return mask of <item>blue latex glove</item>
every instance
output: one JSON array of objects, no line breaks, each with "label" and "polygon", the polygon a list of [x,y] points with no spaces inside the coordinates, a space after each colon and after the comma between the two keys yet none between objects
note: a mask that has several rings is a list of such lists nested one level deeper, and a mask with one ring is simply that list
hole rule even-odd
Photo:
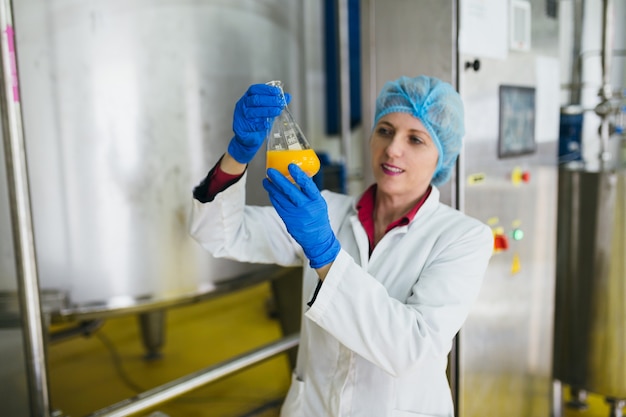
[{"label": "blue latex glove", "polygon": [[288,169],[297,186],[292,183],[276,169],[271,168],[267,169],[267,177],[262,182],[269,195],[270,201],[285,224],[289,233],[302,247],[306,256],[309,260],[311,268],[319,268],[334,261],[340,250],[340,244],[330,226],[327,205],[314,182],[304,173],[300,167],[294,164],[290,164]]},{"label": "blue latex glove", "polygon": [[238,101],[235,106],[233,120],[233,127],[234,135],[228,146],[228,153],[240,163],[247,164],[252,160],[269,132],[275,117],[279,115],[284,107],[290,100],[289,94],[284,93],[284,99],[280,88],[263,84],[254,84],[249,87],[247,91]]}]

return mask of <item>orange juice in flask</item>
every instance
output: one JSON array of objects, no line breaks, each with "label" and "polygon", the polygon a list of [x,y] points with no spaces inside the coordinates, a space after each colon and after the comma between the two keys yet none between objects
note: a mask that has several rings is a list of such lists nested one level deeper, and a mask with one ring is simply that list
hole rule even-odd
[{"label": "orange juice in flask", "polygon": [[[297,164],[310,178],[320,170],[320,162],[315,152],[310,146],[299,126],[293,118],[287,106],[286,105],[281,113],[274,121],[267,139],[267,149],[266,168],[275,168],[293,182],[288,170],[288,165],[291,163]],[[271,81],[266,84],[273,85],[282,89],[282,85],[281,81]]]}]

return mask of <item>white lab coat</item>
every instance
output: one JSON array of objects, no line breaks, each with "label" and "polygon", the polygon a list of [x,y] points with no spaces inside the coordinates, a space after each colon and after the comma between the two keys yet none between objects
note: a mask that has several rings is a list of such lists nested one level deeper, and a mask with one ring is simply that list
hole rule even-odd
[{"label": "white lab coat", "polygon": [[311,299],[318,281],[317,273],[309,268],[300,246],[291,238],[273,207],[245,207],[245,174],[242,179],[217,195],[213,202],[203,203],[193,199],[190,233],[199,243],[215,256],[256,263],[273,263],[286,266],[304,265],[303,288],[303,314],[299,352],[291,386],[281,412],[281,417],[453,417],[453,404],[446,374],[447,358],[453,338],[463,323],[478,293],[493,247],[493,234],[487,226],[439,202],[439,192],[435,187],[411,223],[391,230],[379,241],[370,258],[366,233],[357,217],[354,197],[324,191],[332,227],[341,244],[341,250],[324,281],[313,305],[309,308],[305,303]]}]

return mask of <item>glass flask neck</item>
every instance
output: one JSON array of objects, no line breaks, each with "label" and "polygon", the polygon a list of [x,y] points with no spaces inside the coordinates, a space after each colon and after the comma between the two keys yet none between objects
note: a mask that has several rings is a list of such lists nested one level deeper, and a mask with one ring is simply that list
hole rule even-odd
[{"label": "glass flask neck", "polygon": [[[311,148],[302,131],[294,119],[285,103],[283,110],[274,120],[271,129],[267,138],[267,150],[277,151],[300,150],[310,149]],[[265,83],[281,89],[284,95],[281,81],[276,80]]]}]

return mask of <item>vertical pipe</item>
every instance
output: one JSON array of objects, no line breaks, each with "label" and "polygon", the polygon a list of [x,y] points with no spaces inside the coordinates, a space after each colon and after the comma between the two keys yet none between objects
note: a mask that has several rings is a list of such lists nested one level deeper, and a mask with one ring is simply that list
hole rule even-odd
[{"label": "vertical pipe", "polygon": [[603,0],[603,15],[602,48],[602,87],[601,96],[605,99],[610,99],[612,96],[612,90],[610,81],[611,73],[613,47],[614,27],[614,0]]},{"label": "vertical pipe", "polygon": [[573,3],[573,34],[572,57],[572,68],[570,94],[570,99],[569,104],[581,104],[582,76],[582,57],[581,50],[583,18],[584,0],[575,0]]},{"label": "vertical pipe", "polygon": [[609,115],[611,107],[610,100],[612,97],[612,90],[610,82],[612,53],[613,47],[613,35],[614,31],[613,22],[613,12],[614,7],[613,0],[603,0],[602,41],[601,51],[602,67],[602,84],[600,92],[601,102],[596,108],[596,112],[601,118],[600,132],[601,148],[599,157],[601,164],[609,160],[610,156],[608,151],[610,134]]},{"label": "vertical pipe", "polygon": [[351,143],[351,119],[350,96],[350,74],[349,51],[349,30],[348,7],[348,0],[335,0],[336,13],[337,19],[338,48],[339,80],[339,96],[340,118],[341,142],[341,153],[343,162],[349,177],[350,175]]},{"label": "vertical pipe", "polygon": [[[361,33],[361,55],[360,59],[362,79],[361,80],[362,100],[361,105],[364,135],[368,139],[372,128],[375,103],[378,91],[376,82],[377,78],[376,55],[376,41],[375,37],[376,33],[375,4],[376,0],[361,0],[359,4],[360,9]],[[370,158],[369,141],[365,140],[361,143],[362,149],[361,153],[362,157],[362,172],[361,176],[364,184],[369,184],[373,182],[373,175],[370,169],[366,168],[370,166]]]},{"label": "vertical pipe", "polygon": [[18,290],[24,339],[27,375],[30,403],[31,415],[49,417],[49,401],[45,354],[45,348],[33,232],[33,226],[29,193],[29,189],[18,82],[17,59],[14,34],[12,0],[0,0],[0,28],[1,32],[0,75],[0,106],[2,121],[2,131],[5,150],[5,165],[7,176],[15,252]]},{"label": "vertical pipe", "polygon": [[[454,402],[454,415],[459,415],[461,414],[459,401],[461,388],[460,383],[460,372],[461,336],[458,334],[454,337],[452,349],[448,357],[448,377],[452,395]],[[451,79],[456,89],[460,92],[459,51],[459,39],[460,9],[459,0],[452,0],[452,17],[451,15],[453,34],[452,32],[451,65],[452,70]],[[455,167],[455,174],[451,180],[450,185],[450,205],[462,212],[465,210],[465,202],[464,183],[458,179],[464,177],[464,158],[462,154],[457,159]]]},{"label": "vertical pipe", "polygon": [[[459,36],[460,28],[460,7],[459,0],[451,0],[452,12],[451,18],[452,24],[451,23],[452,31],[451,66],[452,71],[450,79],[459,93],[461,93],[460,80]],[[461,211],[464,211],[464,183],[458,179],[463,178],[464,166],[464,161],[462,157],[458,157],[455,169],[456,174],[450,179],[450,205]]]},{"label": "vertical pipe", "polygon": [[[301,125],[305,132],[310,131],[311,125],[311,121],[309,117],[309,106],[310,101],[308,92],[308,86],[309,86],[307,73],[308,63],[308,52],[298,54],[298,66],[297,70],[298,74],[298,83],[304,91],[298,93],[307,98],[300,101],[301,108],[300,115],[298,119],[303,121],[304,125]],[[296,7],[297,7],[298,30],[293,29],[296,34],[299,50],[303,51],[307,51],[306,45],[307,45],[310,29],[307,25],[306,13],[307,11],[304,2],[298,2]]]}]

